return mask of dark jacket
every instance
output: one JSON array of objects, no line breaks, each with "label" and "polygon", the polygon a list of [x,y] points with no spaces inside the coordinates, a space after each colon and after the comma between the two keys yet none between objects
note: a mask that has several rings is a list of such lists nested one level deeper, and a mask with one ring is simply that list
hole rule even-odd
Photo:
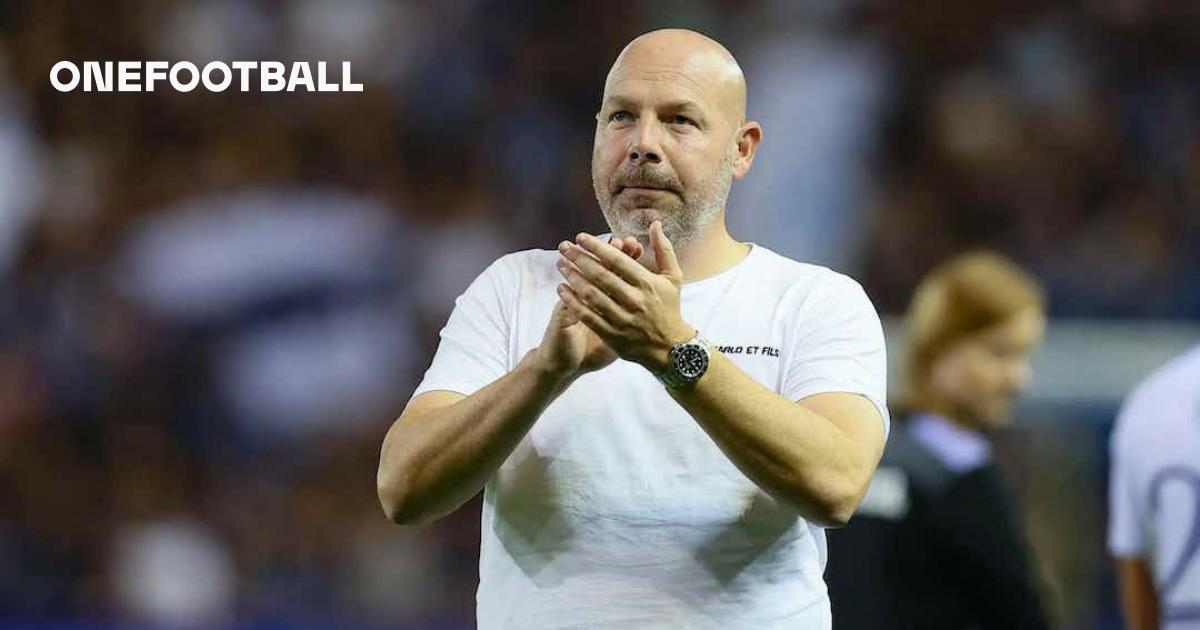
[{"label": "dark jacket", "polygon": [[1037,593],[1033,587],[1017,512],[1004,480],[990,456],[990,446],[981,437],[956,428],[943,418],[920,416],[896,423],[867,497],[846,527],[828,531],[829,555],[827,574],[835,630],[1041,630],[1048,627]]}]

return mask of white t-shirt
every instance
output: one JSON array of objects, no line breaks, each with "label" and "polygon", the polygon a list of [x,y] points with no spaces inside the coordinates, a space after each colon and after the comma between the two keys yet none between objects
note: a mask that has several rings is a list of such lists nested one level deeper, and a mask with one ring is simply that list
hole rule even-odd
[{"label": "white t-shirt", "polygon": [[1116,557],[1144,557],[1150,565],[1161,602],[1163,622],[1170,627],[1200,628],[1200,345],[1155,372],[1130,395],[1119,414],[1111,441],[1111,460],[1109,550]]},{"label": "white t-shirt", "polygon": [[[772,500],[736,468],[698,424],[644,367],[618,359],[614,364],[580,378],[549,406],[485,488],[476,621],[480,629],[649,628],[800,628],[817,630],[830,628],[829,603],[823,579],[825,542],[823,530],[802,520],[795,509]],[[793,401],[825,391],[863,394],[877,405],[887,427],[884,344],[880,322],[867,296],[855,281],[822,267],[794,262],[756,244],[743,261],[718,275],[682,286],[681,316],[752,378]],[[540,342],[557,299],[556,251],[530,250],[503,256],[488,268],[456,301],[431,366],[415,393],[444,389],[469,395],[504,375]]]}]

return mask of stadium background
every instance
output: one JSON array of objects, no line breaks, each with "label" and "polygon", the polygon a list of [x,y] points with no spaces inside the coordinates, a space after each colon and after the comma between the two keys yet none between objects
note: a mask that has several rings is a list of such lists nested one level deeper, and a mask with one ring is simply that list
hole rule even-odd
[{"label": "stadium background", "polygon": [[[1106,439],[1116,404],[1135,378],[1200,336],[1200,5],[1186,0],[982,0],[964,3],[877,0],[585,2],[466,0],[442,2],[207,0],[82,2],[27,0],[0,3],[0,624],[30,627],[126,627],[130,624],[422,628],[470,628],[477,566],[478,502],[424,531],[394,527],[380,513],[373,487],[380,438],[424,370],[453,299],[496,255],[550,244],[581,229],[604,230],[588,181],[592,120],[607,67],[626,40],[661,25],[696,28],[728,44],[749,75],[751,117],[763,122],[767,136],[753,173],[734,187],[729,219],[734,236],[846,271],[861,280],[883,314],[898,316],[919,276],[947,256],[973,246],[994,247],[1031,268],[1047,285],[1053,321],[1033,392],[999,452],[1019,491],[1051,607],[1064,628],[1120,628],[1104,547]],[[59,60],[349,60],[365,91],[357,94],[226,93],[62,94],[50,88],[48,69]],[[892,319],[888,343],[897,348],[903,329]]]}]

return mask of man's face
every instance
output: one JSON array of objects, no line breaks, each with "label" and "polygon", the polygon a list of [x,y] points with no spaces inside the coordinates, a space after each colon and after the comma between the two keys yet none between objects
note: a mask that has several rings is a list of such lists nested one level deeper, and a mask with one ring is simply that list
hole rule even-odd
[{"label": "man's face", "polygon": [[662,220],[665,235],[677,244],[689,242],[722,212],[734,174],[736,121],[729,121],[718,89],[697,79],[690,60],[663,64],[633,55],[618,62],[609,78],[596,127],[592,165],[593,184],[598,203],[612,231],[619,236],[634,236],[647,243],[649,227],[654,220]]},{"label": "man's face", "polygon": [[1030,308],[1014,315],[998,325],[962,339],[940,356],[932,366],[932,384],[940,394],[982,428],[998,428],[1010,423],[1013,404],[1026,387],[1031,377],[1030,363],[1031,355],[1041,341],[1045,324],[1044,317],[1038,308]]}]

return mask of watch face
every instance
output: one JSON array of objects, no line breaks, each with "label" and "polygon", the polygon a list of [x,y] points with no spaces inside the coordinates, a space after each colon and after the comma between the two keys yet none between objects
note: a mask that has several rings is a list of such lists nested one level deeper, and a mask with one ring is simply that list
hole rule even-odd
[{"label": "watch face", "polygon": [[704,349],[698,345],[688,345],[680,348],[675,361],[675,365],[679,373],[686,378],[691,379],[697,378],[705,372],[708,364],[708,356]]}]

